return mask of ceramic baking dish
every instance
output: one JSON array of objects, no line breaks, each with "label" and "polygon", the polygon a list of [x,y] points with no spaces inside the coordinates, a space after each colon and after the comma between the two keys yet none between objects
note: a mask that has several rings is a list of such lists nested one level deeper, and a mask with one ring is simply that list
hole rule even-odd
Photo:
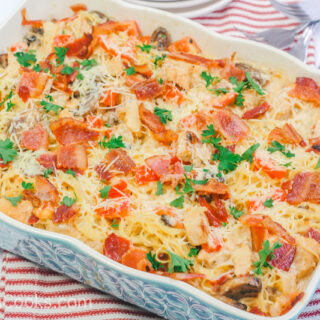
[{"label": "ceramic baking dish", "polygon": [[[81,242],[70,237],[34,228],[14,220],[0,212],[0,247],[103,291],[148,310],[168,319],[185,319],[222,320],[243,319],[252,320],[265,319],[284,320],[295,319],[311,298],[319,282],[320,276],[320,265],[315,271],[307,288],[303,299],[295,305],[293,309],[283,316],[274,318],[258,316],[232,307],[183,282],[142,272],[117,263],[90,248]],[[143,32],[149,35],[157,26],[165,26],[171,33],[174,40],[189,35],[195,38],[204,52],[212,54],[217,58],[229,56],[235,51],[240,59],[266,65],[285,73],[294,80],[296,76],[306,76],[320,82],[320,72],[305,65],[300,61],[281,51],[265,45],[245,40],[226,37],[209,31],[205,28],[189,20],[161,11],[131,5],[119,0],[82,0],[90,9],[103,11],[110,17],[114,17],[120,20],[125,19],[133,19],[137,20]],[[14,13],[9,16],[0,26],[0,53],[4,52],[8,46],[19,40],[23,35],[20,12],[22,7],[26,7],[29,19],[41,19],[62,18],[71,14],[69,6],[79,2],[79,0],[27,0],[21,2]]]}]

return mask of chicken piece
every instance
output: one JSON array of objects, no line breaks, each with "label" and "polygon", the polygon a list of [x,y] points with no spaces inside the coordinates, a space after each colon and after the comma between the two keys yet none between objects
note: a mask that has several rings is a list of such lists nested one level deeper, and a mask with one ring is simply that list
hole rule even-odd
[{"label": "chicken piece", "polygon": [[4,213],[10,217],[23,223],[28,223],[28,220],[32,213],[33,207],[31,201],[25,200],[20,201],[17,205],[18,206],[13,206],[10,201],[4,198],[0,198],[0,212]]},{"label": "chicken piece", "polygon": [[232,260],[234,264],[234,272],[236,276],[242,276],[248,274],[250,271],[252,263],[251,260],[251,251],[247,244],[243,244],[242,246],[233,250],[232,255]]},{"label": "chicken piece", "polygon": [[121,111],[123,110],[125,112],[124,117],[124,121],[131,132],[136,133],[140,132],[141,128],[141,123],[139,115],[139,106],[137,101],[135,100],[126,100],[124,103],[124,107]]},{"label": "chicken piece", "polygon": [[193,66],[190,64],[186,63],[182,61],[175,61],[171,59],[169,60],[164,62],[164,69],[166,73],[166,80],[172,82],[176,84],[180,87],[188,91],[191,87],[191,75],[193,70]]},{"label": "chicken piece", "polygon": [[177,155],[180,160],[187,162],[192,162],[193,155],[195,154],[195,150],[194,145],[200,143],[200,139],[198,138],[196,134],[191,131],[187,131],[185,132],[180,132],[178,136],[177,145]]}]

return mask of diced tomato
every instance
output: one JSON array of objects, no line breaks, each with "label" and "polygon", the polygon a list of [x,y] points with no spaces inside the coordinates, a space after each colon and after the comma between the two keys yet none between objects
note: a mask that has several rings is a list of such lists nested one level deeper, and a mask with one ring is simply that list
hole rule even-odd
[{"label": "diced tomato", "polygon": [[273,159],[267,152],[260,150],[256,150],[253,155],[253,159],[254,165],[257,170],[261,170],[269,176],[270,178],[275,179],[283,179],[287,175],[289,171],[286,167],[278,165]]},{"label": "diced tomato", "polygon": [[250,227],[252,243],[252,247],[253,251],[258,252],[263,248],[263,244],[264,242],[267,238],[268,234],[268,230],[262,227],[257,227],[254,226]]},{"label": "diced tomato", "polygon": [[159,179],[159,178],[154,171],[147,166],[146,165],[142,165],[138,167],[136,167],[135,172],[135,179],[137,183],[138,184],[142,185],[147,184],[152,181],[158,181]]},{"label": "diced tomato", "polygon": [[316,105],[320,105],[320,88],[314,80],[310,78],[302,77],[297,77],[296,79],[295,88],[289,92],[289,95],[295,97],[304,101],[315,103]]},{"label": "diced tomato", "polygon": [[21,147],[24,148],[35,151],[35,150],[44,149],[48,149],[49,143],[49,136],[47,132],[40,123],[33,128],[33,129],[26,131],[22,132]]},{"label": "diced tomato", "polygon": [[57,154],[57,166],[58,168],[78,170],[81,172],[87,169],[88,165],[88,162],[86,149],[83,145],[79,144],[71,144],[67,145],[63,145],[59,147]]},{"label": "diced tomato", "polygon": [[130,201],[126,198],[122,198],[124,199],[117,199],[113,200],[109,203],[106,205],[99,208],[95,209],[95,212],[100,215],[105,217],[107,219],[112,219],[123,218],[127,216],[130,212]]},{"label": "diced tomato", "polygon": [[32,214],[28,220],[28,224],[32,225],[39,221],[39,219],[36,215]]},{"label": "diced tomato", "polygon": [[101,103],[109,107],[111,107],[115,106],[119,104],[120,96],[117,92],[115,92],[111,89],[107,89],[103,94],[100,100],[100,104]]},{"label": "diced tomato", "polygon": [[16,43],[12,46],[10,47],[10,51],[14,53],[19,52],[24,52],[28,50],[28,47],[26,43],[24,42],[20,42]]},{"label": "diced tomato", "polygon": [[46,168],[53,168],[57,166],[57,155],[54,153],[43,153],[45,154],[41,154],[39,158],[37,159],[40,164],[41,165]]},{"label": "diced tomato", "polygon": [[124,180],[120,180],[119,182],[112,186],[109,192],[108,198],[113,199],[117,198],[126,197],[130,196],[130,192],[127,188],[127,184]]},{"label": "diced tomato", "polygon": [[182,52],[186,53],[197,54],[201,53],[201,49],[198,46],[195,40],[191,37],[189,37],[187,36],[173,43],[168,47],[168,51],[171,52]]},{"label": "diced tomato", "polygon": [[66,35],[62,34],[62,35],[55,36],[53,42],[53,46],[56,47],[63,47],[68,44],[71,40],[71,36],[70,35]]},{"label": "diced tomato", "polygon": [[206,120],[206,116],[205,114],[200,112],[196,112],[180,120],[180,124],[182,128],[193,129],[199,130],[203,129],[206,125],[207,121]]},{"label": "diced tomato", "polygon": [[118,262],[121,262],[122,258],[122,257],[129,249],[131,245],[130,241],[113,233],[111,233],[106,239],[104,245],[103,251],[104,255]]},{"label": "diced tomato", "polygon": [[21,10],[22,18],[22,24],[23,26],[30,25],[34,27],[35,28],[41,28],[43,25],[43,20],[28,20],[26,17],[26,8],[24,8]]},{"label": "diced tomato", "polygon": [[64,204],[63,204],[59,206],[54,213],[52,219],[54,223],[61,223],[69,221],[72,218],[79,212],[79,207],[74,204],[70,207]]},{"label": "diced tomato", "polygon": [[9,164],[8,161],[6,164],[4,163],[2,158],[0,156],[0,168],[7,168]]},{"label": "diced tomato", "polygon": [[312,228],[309,228],[305,235],[305,237],[311,238],[315,240],[320,243],[320,232],[311,227]]},{"label": "diced tomato", "polygon": [[80,11],[87,11],[87,6],[84,4],[82,4],[78,3],[80,4],[71,5],[70,7],[73,12],[76,13]]},{"label": "diced tomato", "polygon": [[180,105],[185,99],[185,97],[181,90],[178,87],[174,86],[166,86],[166,90],[165,95],[167,100],[173,101],[178,105]]},{"label": "diced tomato", "polygon": [[151,37],[149,36],[142,36],[138,39],[144,44],[149,45],[151,42]]},{"label": "diced tomato", "polygon": [[265,101],[256,107],[247,111],[243,114],[242,119],[256,119],[263,115],[269,110],[271,106]]},{"label": "diced tomato", "polygon": [[289,271],[290,268],[296,253],[296,247],[292,245],[286,243],[282,243],[282,247],[278,248],[279,249],[274,250],[274,256],[270,263],[275,267],[284,271]]},{"label": "diced tomato", "polygon": [[138,248],[132,247],[122,256],[122,258],[121,263],[129,267],[143,271],[146,271],[151,269],[151,263],[147,260],[146,255],[147,254],[146,250]]},{"label": "diced tomato", "polygon": [[102,122],[101,118],[94,116],[88,116],[86,120],[89,127],[92,128],[98,128],[98,129],[102,127],[103,126],[103,122]]}]

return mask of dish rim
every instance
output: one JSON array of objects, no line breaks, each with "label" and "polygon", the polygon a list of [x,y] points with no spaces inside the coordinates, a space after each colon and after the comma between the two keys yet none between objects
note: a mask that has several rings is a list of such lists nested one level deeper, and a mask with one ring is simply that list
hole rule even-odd
[{"label": "dish rim", "polygon": [[[214,308],[230,315],[247,320],[291,320],[298,316],[311,299],[320,281],[320,262],[310,278],[303,298],[288,312],[282,316],[274,317],[267,317],[254,314],[247,311],[240,310],[217,299],[203,291],[185,282],[137,270],[126,266],[116,262],[90,247],[83,242],[70,236],[33,227],[18,221],[0,212],[0,221],[5,223],[21,231],[55,242],[61,242],[76,248],[89,257],[92,257],[108,267],[115,269],[121,273],[127,274],[138,279],[158,283],[164,283],[171,287],[178,288],[183,294],[187,294],[203,301]],[[320,71],[304,63],[286,52],[262,43],[255,42],[247,39],[237,38],[225,35],[219,34],[193,21],[181,16],[155,8],[145,7],[141,6],[121,0],[103,0],[113,5],[119,6],[129,10],[144,11],[157,17],[156,20],[167,17],[175,21],[180,24],[188,24],[199,31],[214,39],[219,38],[224,41],[233,43],[235,49],[237,43],[241,43],[246,44],[253,49],[258,48],[273,52],[276,55],[281,56],[286,59],[292,64],[298,65],[300,69],[304,70],[320,79]],[[2,30],[11,19],[31,0],[20,0],[17,4],[16,8],[0,23],[0,35]],[[71,2],[89,4],[90,0],[71,0]]]}]

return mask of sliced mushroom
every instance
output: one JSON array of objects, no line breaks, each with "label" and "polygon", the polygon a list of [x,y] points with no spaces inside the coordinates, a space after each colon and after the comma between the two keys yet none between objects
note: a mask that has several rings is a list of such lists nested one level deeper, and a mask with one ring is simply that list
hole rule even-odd
[{"label": "sliced mushroom", "polygon": [[95,10],[90,12],[91,13],[97,14],[100,19],[101,19],[101,23],[107,22],[109,20],[107,16],[103,13],[100,11]]},{"label": "sliced mushroom", "polygon": [[158,27],[152,34],[151,38],[151,42],[156,43],[156,48],[161,51],[164,51],[171,43],[171,37],[169,33],[166,29],[162,27]]},{"label": "sliced mushroom", "polygon": [[33,27],[32,30],[32,32],[36,34],[43,35],[44,34],[44,30],[41,28],[37,28]]},{"label": "sliced mushroom", "polygon": [[38,40],[37,36],[34,34],[27,34],[24,38],[28,46],[30,46],[30,45]]},{"label": "sliced mushroom", "polygon": [[242,310],[247,310],[247,305],[246,305],[235,300],[227,297],[223,295],[214,295],[215,298],[232,306]]},{"label": "sliced mushroom", "polygon": [[236,63],[235,66],[241,69],[245,72],[249,72],[253,79],[254,80],[260,84],[263,88],[268,82],[268,80],[264,74],[263,74],[257,69],[247,64],[243,63]]},{"label": "sliced mushroom", "polygon": [[8,66],[8,54],[0,54],[0,67],[5,68]]},{"label": "sliced mushroom", "polygon": [[161,221],[165,223],[164,224],[168,226],[173,227],[176,225],[176,222],[174,218],[167,215],[162,214],[161,217]]},{"label": "sliced mushroom", "polygon": [[262,288],[262,284],[260,279],[255,277],[250,276],[246,276],[244,277],[236,277],[227,281],[221,286],[220,293],[232,299],[238,300],[247,297],[257,297],[260,292]]}]

